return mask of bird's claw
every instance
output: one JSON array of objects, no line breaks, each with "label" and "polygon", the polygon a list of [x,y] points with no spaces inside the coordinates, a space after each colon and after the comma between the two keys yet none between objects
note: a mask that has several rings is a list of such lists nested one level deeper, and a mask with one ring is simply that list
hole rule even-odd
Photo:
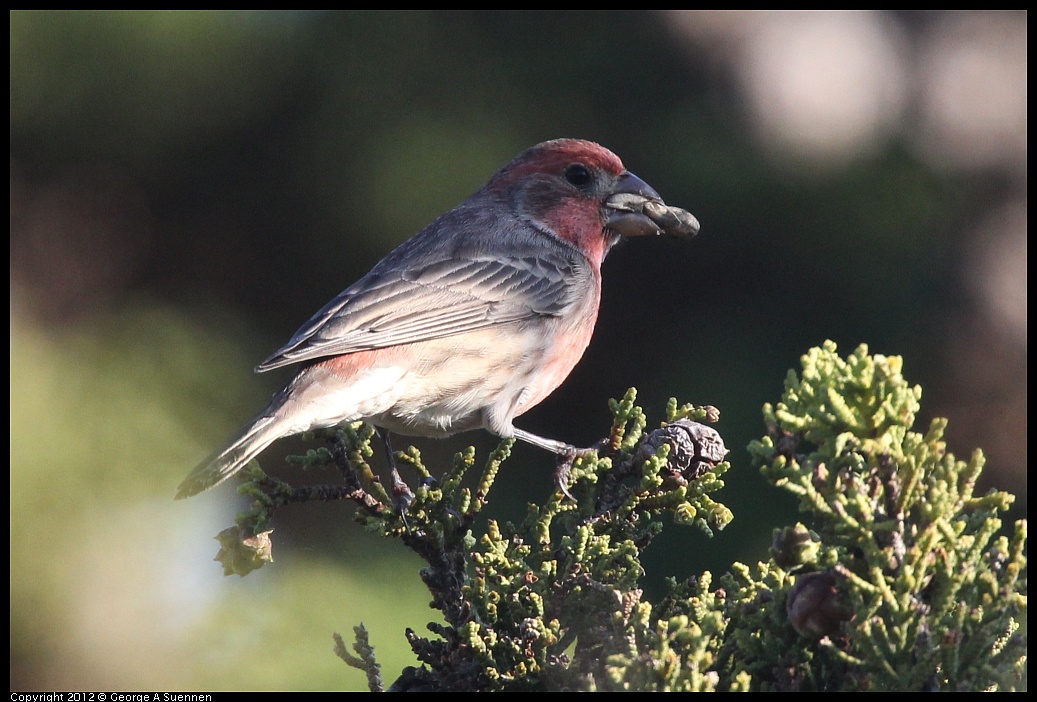
[{"label": "bird's claw", "polygon": [[554,476],[554,482],[563,495],[574,502],[576,501],[575,497],[569,492],[568,487],[572,466],[576,456],[574,452],[570,454],[560,455]]},{"label": "bird's claw", "polygon": [[554,482],[563,495],[576,503],[576,498],[571,494],[568,488],[569,487],[572,468],[576,459],[596,455],[598,451],[599,445],[593,447],[584,449],[572,447],[558,455],[558,461],[554,476]]},{"label": "bird's claw", "polygon": [[402,516],[413,502],[415,497],[413,492],[409,487],[400,477],[394,467],[392,478],[392,487],[393,505],[397,512]]}]

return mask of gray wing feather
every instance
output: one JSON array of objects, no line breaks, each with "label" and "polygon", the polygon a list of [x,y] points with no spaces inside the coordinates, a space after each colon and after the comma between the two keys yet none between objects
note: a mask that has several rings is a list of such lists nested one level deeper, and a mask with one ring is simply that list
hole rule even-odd
[{"label": "gray wing feather", "polygon": [[558,316],[575,298],[574,284],[579,275],[580,262],[575,252],[563,251],[552,253],[545,251],[537,255],[502,259],[473,257],[441,259],[416,268],[381,270],[377,268],[338,296],[309,320],[286,345],[257,367],[260,372],[307,360],[434,339],[541,316]]}]

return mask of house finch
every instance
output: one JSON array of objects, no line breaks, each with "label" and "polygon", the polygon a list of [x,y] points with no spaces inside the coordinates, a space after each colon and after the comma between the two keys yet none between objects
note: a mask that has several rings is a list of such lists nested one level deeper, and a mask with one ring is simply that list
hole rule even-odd
[{"label": "house finch", "polygon": [[285,345],[257,367],[257,373],[299,363],[299,372],[221,453],[201,465],[179,486],[177,498],[192,496],[229,478],[278,438],[364,419],[385,431],[407,435],[441,437],[481,427],[502,438],[514,437],[563,456],[575,454],[575,447],[513,427],[513,419],[545,399],[569,374],[589,344],[599,308],[602,260],[619,237],[659,234],[693,236],[699,224],[687,211],[666,206],[654,189],[625,169],[619,157],[599,145],[583,140],[560,139],[533,146],[500,169],[482,188],[386,256],[371,271],[316,313]]}]

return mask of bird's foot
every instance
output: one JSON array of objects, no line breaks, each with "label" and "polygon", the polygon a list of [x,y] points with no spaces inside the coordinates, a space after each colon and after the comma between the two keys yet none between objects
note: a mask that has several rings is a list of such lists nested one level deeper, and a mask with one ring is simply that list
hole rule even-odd
[{"label": "bird's foot", "polygon": [[406,526],[405,513],[414,499],[414,493],[400,475],[397,468],[394,451],[392,447],[389,431],[376,428],[376,433],[382,438],[390,469],[391,491],[394,509],[403,518]]},{"label": "bird's foot", "polygon": [[575,502],[576,498],[569,492],[569,486],[571,482],[571,474],[574,461],[578,458],[596,456],[600,445],[588,448],[578,448],[570,445],[558,453],[558,461],[554,475],[555,484],[564,496]]}]

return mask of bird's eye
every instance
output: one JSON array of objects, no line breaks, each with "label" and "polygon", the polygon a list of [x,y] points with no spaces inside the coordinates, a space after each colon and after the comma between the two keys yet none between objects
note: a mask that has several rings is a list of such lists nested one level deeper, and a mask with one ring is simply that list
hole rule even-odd
[{"label": "bird's eye", "polygon": [[582,188],[586,187],[592,181],[592,176],[590,170],[584,165],[579,163],[575,163],[565,168],[564,175],[568,182],[577,187]]}]

